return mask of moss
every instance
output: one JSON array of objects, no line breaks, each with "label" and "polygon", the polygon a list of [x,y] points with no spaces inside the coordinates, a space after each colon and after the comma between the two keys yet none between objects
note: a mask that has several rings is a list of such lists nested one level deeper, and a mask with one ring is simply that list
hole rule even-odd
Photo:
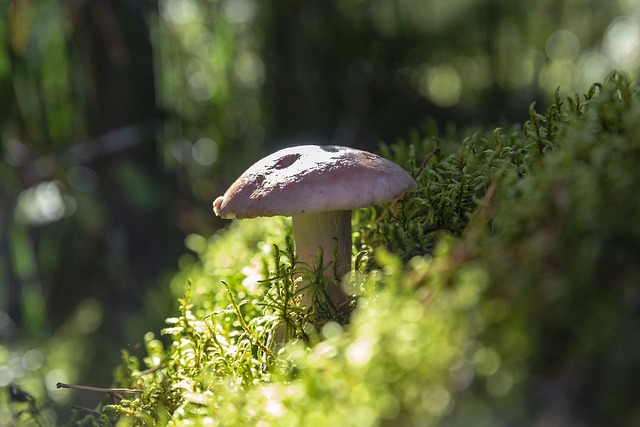
[{"label": "moss", "polygon": [[[525,362],[530,371],[524,384],[529,392],[539,397],[536,408],[537,416],[563,417],[588,425],[616,424],[621,425],[638,421],[638,413],[633,407],[636,386],[631,379],[640,375],[637,340],[640,300],[637,282],[640,277],[640,200],[637,196],[640,180],[638,165],[640,158],[640,106],[638,93],[622,75],[614,74],[576,110],[574,102],[555,138],[557,146],[532,173],[523,179],[504,181],[494,201],[496,212],[491,220],[492,234],[481,244],[484,261],[492,276],[490,294],[506,296],[513,311],[521,318],[520,333],[529,344]],[[502,328],[497,327],[486,334],[492,340],[500,340]],[[507,358],[511,355],[506,348],[502,353]]]},{"label": "moss", "polygon": [[[146,338],[147,356],[142,361],[126,353],[114,379],[118,386],[144,389],[144,393],[101,409],[124,425],[168,424],[175,425],[528,425],[550,421],[585,425],[634,424],[640,416],[633,403],[640,370],[639,320],[640,236],[639,216],[640,102],[638,93],[624,76],[616,73],[584,94],[563,100],[560,93],[544,115],[531,108],[530,120],[522,126],[473,132],[457,137],[433,135],[381,146],[381,153],[407,168],[416,178],[420,187],[392,204],[358,211],[354,217],[355,268],[343,284],[359,298],[349,324],[308,322],[309,316],[293,300],[294,256],[285,238],[290,226],[276,219],[236,223],[212,237],[191,236],[188,243],[195,253],[184,258],[173,288],[182,294],[179,315],[167,321],[168,347],[151,334]],[[292,325],[291,340],[279,346],[272,337],[283,324]]]}]

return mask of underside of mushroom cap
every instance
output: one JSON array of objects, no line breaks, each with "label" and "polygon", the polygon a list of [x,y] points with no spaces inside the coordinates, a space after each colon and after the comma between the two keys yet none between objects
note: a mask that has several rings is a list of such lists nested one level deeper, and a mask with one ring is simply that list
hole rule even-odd
[{"label": "underside of mushroom cap", "polygon": [[224,195],[217,198],[213,204],[214,213],[225,218],[251,218],[259,216],[292,215],[338,210],[348,210],[369,206],[389,200],[416,186],[415,180],[400,166],[375,154],[347,147],[333,146],[304,145],[283,149],[270,155],[257,162],[244,172],[229,188]]}]

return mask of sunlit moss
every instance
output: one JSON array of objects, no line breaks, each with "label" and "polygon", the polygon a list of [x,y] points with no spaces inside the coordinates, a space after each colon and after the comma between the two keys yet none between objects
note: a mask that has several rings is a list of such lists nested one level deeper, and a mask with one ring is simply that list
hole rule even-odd
[{"label": "sunlit moss", "polygon": [[[226,425],[294,426],[299,425],[528,425],[556,415],[554,403],[531,402],[530,395],[553,390],[567,400],[598,402],[589,409],[589,421],[626,419],[636,389],[626,381],[629,372],[637,372],[640,348],[632,344],[637,324],[635,280],[640,274],[636,260],[640,236],[635,220],[640,207],[631,196],[637,189],[639,95],[621,74],[613,74],[604,84],[595,86],[585,95],[554,103],[544,116],[531,109],[531,120],[518,130],[475,133],[447,152],[432,139],[384,148],[417,175],[421,187],[395,204],[364,210],[353,217],[360,264],[346,279],[357,300],[349,322],[314,323],[292,296],[294,268],[289,222],[277,219],[236,222],[209,238],[190,236],[186,244],[195,254],[183,260],[173,284],[180,302],[179,314],[167,320],[168,346],[151,333],[144,337],[147,355],[142,361],[126,353],[115,377],[117,385],[143,389],[142,395],[102,408],[125,424]],[[565,387],[574,382],[576,372],[599,384],[601,389]],[[293,328],[288,340],[273,339],[284,321]],[[582,419],[585,406],[569,407],[565,416]]]}]

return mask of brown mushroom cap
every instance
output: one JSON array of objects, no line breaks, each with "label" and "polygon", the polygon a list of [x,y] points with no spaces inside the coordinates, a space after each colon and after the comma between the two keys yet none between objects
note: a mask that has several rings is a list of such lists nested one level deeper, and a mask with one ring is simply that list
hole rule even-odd
[{"label": "brown mushroom cap", "polygon": [[416,182],[407,172],[398,165],[375,154],[347,147],[331,146],[304,145],[283,149],[270,155],[257,162],[244,172],[228,189],[223,196],[218,197],[213,204],[214,213],[224,218],[248,218],[279,215],[291,216],[306,213],[315,213],[324,211],[349,210],[369,206],[395,198],[405,191],[416,187]]}]

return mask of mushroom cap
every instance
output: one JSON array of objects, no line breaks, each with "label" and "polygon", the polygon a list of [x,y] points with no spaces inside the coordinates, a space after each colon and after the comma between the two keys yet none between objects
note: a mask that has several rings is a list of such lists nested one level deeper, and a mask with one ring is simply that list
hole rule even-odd
[{"label": "mushroom cap", "polygon": [[325,146],[311,145],[303,145],[283,149],[264,158],[247,169],[229,188],[224,195],[217,198],[213,204],[213,209],[216,214],[224,218],[248,218],[279,215],[289,216],[307,213],[316,213],[325,211],[348,210],[369,206],[395,198],[405,191],[416,187],[416,182],[408,173],[397,164],[372,153],[347,147],[330,145]]}]

